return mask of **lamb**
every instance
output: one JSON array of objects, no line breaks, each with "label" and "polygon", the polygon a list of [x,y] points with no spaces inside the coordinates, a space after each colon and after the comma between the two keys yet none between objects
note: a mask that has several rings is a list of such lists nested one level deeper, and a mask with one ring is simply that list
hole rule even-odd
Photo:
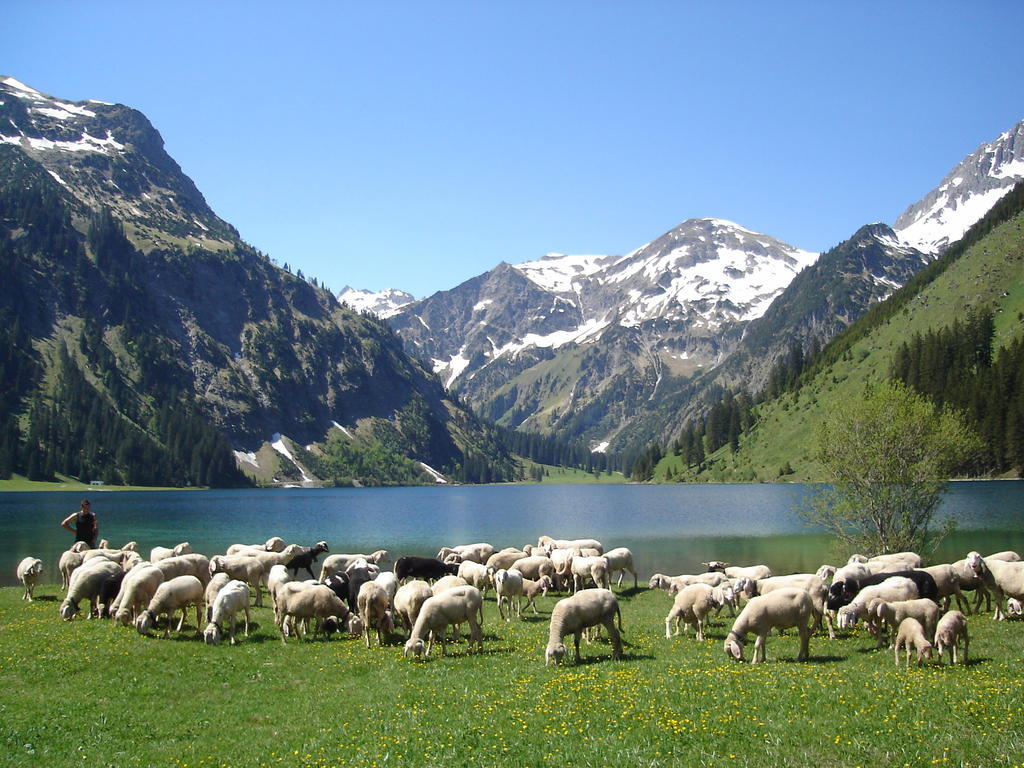
[{"label": "lamb", "polygon": [[218,572],[211,579],[204,589],[204,602],[206,605],[206,616],[208,621],[211,621],[213,605],[221,589],[233,580],[228,573]]},{"label": "lamb", "polygon": [[33,599],[33,592],[37,581],[44,568],[41,560],[33,557],[26,557],[19,564],[16,570],[17,577],[25,589],[21,599],[31,602]]},{"label": "lamb", "polygon": [[720,614],[723,607],[729,606],[730,611],[730,616],[734,617],[739,609],[739,598],[736,590],[729,582],[712,588],[714,600],[718,607],[716,609],[716,616]]},{"label": "lamb", "polygon": [[634,565],[632,552],[628,548],[620,547],[607,551],[604,555],[608,562],[608,569],[609,579],[614,573],[619,572],[619,577],[616,586],[621,586],[621,583],[627,571],[633,575],[634,579],[634,590],[638,585],[637,581],[638,577]]},{"label": "lamb", "polygon": [[995,597],[996,601],[995,620],[1006,620],[1006,615],[1002,608],[1003,601],[1008,597],[1018,599],[1024,598],[1024,563],[1017,561],[1006,561],[982,557],[978,552],[970,552],[967,557],[967,563],[971,568],[982,580],[987,588]]},{"label": "lamb", "polygon": [[336,554],[328,556],[323,562],[319,579],[324,582],[332,574],[346,571],[350,565],[359,560],[364,560],[368,563],[377,564],[390,562],[389,553],[385,550],[378,550],[370,554]]},{"label": "lamb", "polygon": [[483,596],[486,600],[487,587],[492,586],[495,572],[494,569],[474,561],[464,560],[459,564],[457,575],[468,583],[480,589]]},{"label": "lamb", "polygon": [[367,648],[370,648],[370,642],[369,631],[372,624],[376,623],[378,646],[384,645],[386,639],[394,630],[394,626],[390,611],[390,600],[385,588],[375,581],[368,581],[361,586],[358,596],[359,615],[362,621],[364,639]]},{"label": "lamb", "polygon": [[137,618],[135,624],[137,631],[141,634],[147,634],[155,626],[160,615],[166,615],[167,621],[163,638],[170,637],[170,626],[175,612],[179,610],[183,613],[176,631],[181,632],[186,618],[189,606],[195,606],[196,624],[196,632],[199,634],[201,605],[204,598],[204,586],[198,578],[192,575],[182,575],[170,579],[160,584],[148,606]]},{"label": "lamb", "polygon": [[963,657],[962,662],[965,666],[968,662],[968,650],[969,640],[966,616],[959,611],[954,610],[947,613],[939,620],[934,637],[934,645],[937,656],[940,662],[944,651],[949,650],[951,664],[957,664],[957,647],[962,641],[963,647]]},{"label": "lamb", "polygon": [[[323,627],[328,618],[337,617],[347,624],[347,628],[351,631],[350,611],[344,602],[329,588],[323,585],[310,585],[297,592],[292,592],[285,587],[278,595],[278,623],[281,633],[282,643],[286,645],[288,619],[320,619]],[[299,620],[297,633],[300,640],[304,640]],[[324,627],[325,635],[329,637]]]},{"label": "lamb", "polygon": [[594,549],[598,550],[598,554],[603,554],[604,550],[602,543],[595,539],[580,539],[568,540],[554,539],[548,536],[541,535],[538,540],[538,546],[546,549],[549,553],[555,549]]},{"label": "lamb", "polygon": [[[521,617],[521,599],[524,589],[524,579],[522,573],[515,569],[501,569],[495,574],[494,579],[497,605],[501,619],[510,622],[513,608],[512,598],[515,597],[515,609],[517,617]],[[507,618],[503,610],[503,606],[507,601],[509,608],[509,612]]]},{"label": "lamb", "polygon": [[800,647],[796,661],[805,661],[809,659],[809,642],[814,611],[810,595],[801,588],[782,588],[750,600],[736,619],[724,643],[725,653],[738,661],[742,661],[746,634],[752,632],[757,635],[752,663],[767,661],[765,647],[768,634],[773,629],[797,628],[800,638]]},{"label": "lamb", "polygon": [[684,587],[694,583],[703,583],[713,587],[727,583],[731,580],[723,573],[717,571],[694,575],[667,576],[659,573],[654,574],[649,581],[649,588],[666,590],[670,595],[674,595]]},{"label": "lamb", "polygon": [[203,633],[204,643],[216,645],[220,643],[225,628],[227,628],[230,644],[234,646],[237,614],[242,611],[245,617],[244,634],[248,638],[250,617],[250,598],[248,585],[244,582],[237,580],[230,580],[217,592],[209,617],[209,622]]},{"label": "lamb", "polygon": [[458,573],[458,565],[444,563],[438,559],[413,556],[403,556],[396,561],[394,571],[400,581],[412,578],[419,578],[427,580],[436,580],[446,575],[454,575]]},{"label": "lamb", "polygon": [[323,541],[319,541],[311,547],[300,547],[290,560],[285,564],[288,569],[293,575],[297,576],[299,570],[304,569],[308,572],[311,579],[315,577],[311,568],[316,561],[320,554],[325,553],[329,551],[327,543]]},{"label": "lamb", "polygon": [[[905,618],[910,617],[916,618],[923,628],[926,636],[930,637],[934,636],[939,614],[939,606],[933,601],[926,598],[921,598],[910,600],[889,602],[880,600],[874,605],[875,615],[887,625],[892,632],[896,632],[899,626]],[[884,643],[884,633],[879,626],[878,648]]]},{"label": "lamb", "polygon": [[[578,665],[581,661],[579,649],[580,640],[583,632],[587,628],[602,625],[607,629],[613,649],[612,658],[617,660],[622,658],[622,645],[620,633],[622,626],[621,612],[615,595],[609,589],[585,589],[577,592],[571,596],[558,601],[552,611],[549,629],[549,637],[545,652],[545,667],[550,663],[559,665],[567,652],[563,640],[566,635],[570,634],[574,636],[575,661]],[[618,629],[614,622],[618,618]]]},{"label": "lamb", "polygon": [[158,587],[165,579],[164,572],[150,563],[144,562],[135,567],[124,579],[121,590],[113,606],[115,621],[127,627],[135,618],[151,601]]},{"label": "lamb", "polygon": [[482,612],[483,598],[479,590],[472,586],[467,585],[448,590],[443,593],[429,598],[423,603],[409,638],[404,647],[404,654],[407,658],[411,654],[415,657],[428,656],[435,638],[441,642],[442,655],[446,655],[445,633],[449,625],[457,626],[464,622],[468,622],[470,627],[469,650],[475,643],[482,653],[483,647],[483,634],[478,617]]},{"label": "lamb", "polygon": [[597,587],[607,589],[610,585],[608,574],[608,560],[602,556],[594,557],[574,557],[571,566],[571,571],[573,578],[573,591],[577,592],[584,588],[588,580],[592,580]]},{"label": "lamb", "polygon": [[426,582],[421,580],[413,580],[398,588],[393,601],[394,609],[407,633],[410,632],[415,624],[423,603],[433,595],[430,585]]},{"label": "lamb", "polygon": [[526,608],[532,607],[535,615],[539,615],[535,603],[537,597],[542,595],[546,597],[548,591],[554,588],[554,582],[549,576],[543,576],[538,580],[523,579],[523,596],[527,598]]},{"label": "lamb", "polygon": [[77,569],[71,576],[66,597],[60,607],[61,618],[65,620],[72,620],[79,612],[78,603],[83,599],[88,599],[90,603],[90,611],[87,618],[91,618],[93,613],[97,610],[98,597],[103,583],[110,577],[122,571],[117,564],[102,558],[96,558],[88,564]]},{"label": "lamb", "polygon": [[267,569],[263,562],[255,557],[243,555],[222,556],[217,554],[209,561],[209,576],[222,571],[229,574],[234,579],[246,582],[255,592],[255,606],[259,607],[263,606],[261,587]]},{"label": "lamb", "polygon": [[182,542],[172,548],[168,548],[160,546],[154,547],[151,551],[149,560],[154,563],[160,560],[193,553],[189,542]]},{"label": "lamb", "polygon": [[923,657],[931,659],[933,646],[927,639],[921,623],[913,617],[907,617],[900,623],[896,637],[894,648],[895,663],[899,667],[899,652],[901,648],[905,648],[905,662],[908,667],[912,645],[916,652],[917,664],[920,665]]},{"label": "lamb", "polygon": [[714,600],[713,588],[705,584],[693,584],[683,588],[676,596],[672,607],[665,619],[665,638],[672,638],[671,626],[674,621],[675,628],[674,635],[680,635],[679,626],[681,620],[695,628],[697,641],[704,641],[704,620],[719,604]]},{"label": "lamb", "polygon": [[454,555],[458,557],[458,562],[470,561],[480,564],[486,564],[487,559],[495,553],[495,548],[491,545],[487,543],[475,543],[477,544],[458,545],[454,547],[442,547],[437,555],[437,559],[447,561],[449,556]]}]

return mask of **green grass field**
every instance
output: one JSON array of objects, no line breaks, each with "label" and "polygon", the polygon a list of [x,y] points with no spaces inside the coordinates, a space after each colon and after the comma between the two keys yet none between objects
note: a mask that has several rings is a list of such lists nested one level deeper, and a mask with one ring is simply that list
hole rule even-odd
[{"label": "green grass field", "polygon": [[467,655],[465,643],[449,647],[449,656],[416,661],[403,658],[401,644],[368,649],[356,638],[280,642],[269,609],[256,609],[253,633],[235,646],[205,646],[188,623],[184,635],[166,640],[100,620],[63,622],[58,618],[59,588],[41,587],[32,605],[21,601],[18,588],[0,588],[0,747],[4,766],[363,766],[927,766],[1011,766],[1024,764],[1024,624],[971,616],[971,665],[954,667],[933,663],[896,669],[891,651],[873,649],[873,639],[863,632],[812,638],[810,663],[795,663],[796,635],[769,639],[767,664],[755,666],[728,661],[721,648],[732,619],[715,620],[705,643],[688,636],[665,639],[663,622],[672,600],[660,590],[620,591],[627,646],[624,660],[612,661],[608,644],[583,645],[584,664],[545,668],[542,660],[553,596],[541,603],[541,616],[499,623],[492,597],[485,606],[485,653]]}]

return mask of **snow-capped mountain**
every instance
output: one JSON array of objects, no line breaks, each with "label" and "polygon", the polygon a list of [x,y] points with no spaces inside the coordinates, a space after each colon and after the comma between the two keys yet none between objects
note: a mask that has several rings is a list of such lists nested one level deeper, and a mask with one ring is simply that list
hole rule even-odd
[{"label": "snow-capped mountain", "polygon": [[1024,178],[1024,120],[993,141],[983,144],[953,169],[932,192],[906,209],[896,221],[893,227],[902,241],[925,252],[936,253],[957,240],[1020,180]]},{"label": "snow-capped mountain", "polygon": [[395,314],[403,307],[415,301],[415,297],[411,294],[397,289],[388,289],[377,292],[355,289],[346,285],[338,295],[338,299],[357,311],[367,311],[385,319]]}]

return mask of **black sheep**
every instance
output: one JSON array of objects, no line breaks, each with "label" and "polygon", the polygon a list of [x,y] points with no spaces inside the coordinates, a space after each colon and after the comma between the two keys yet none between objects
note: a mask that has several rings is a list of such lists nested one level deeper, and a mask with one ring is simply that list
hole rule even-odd
[{"label": "black sheep", "polygon": [[850,603],[861,589],[868,586],[879,584],[889,578],[894,577],[903,577],[912,580],[917,587],[919,598],[927,598],[938,602],[938,589],[933,576],[925,571],[915,570],[894,571],[872,575],[861,579],[848,579],[834,582],[829,588],[827,606],[831,610],[836,611],[841,607]]},{"label": "black sheep", "polygon": [[396,561],[394,571],[399,581],[409,578],[417,578],[429,580],[437,580],[446,575],[458,575],[459,564],[449,564],[435,558],[431,558],[415,556],[403,556]]},{"label": "black sheep", "polygon": [[297,576],[298,570],[305,567],[311,578],[315,578],[312,570],[312,566],[316,561],[320,554],[324,553],[329,551],[328,546],[324,540],[316,543],[313,547],[302,547],[286,565],[293,577]]},{"label": "black sheep", "polygon": [[100,618],[112,618],[111,609],[112,604],[119,592],[124,578],[126,574],[123,570],[109,577],[102,583],[97,600],[100,607]]}]

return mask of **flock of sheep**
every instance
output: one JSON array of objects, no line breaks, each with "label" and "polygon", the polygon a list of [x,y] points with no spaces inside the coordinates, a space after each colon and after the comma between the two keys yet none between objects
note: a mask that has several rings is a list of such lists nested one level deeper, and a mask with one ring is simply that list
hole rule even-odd
[{"label": "flock of sheep", "polygon": [[[483,647],[483,604],[488,590],[494,588],[500,619],[522,617],[523,602],[537,614],[535,599],[555,589],[572,593],[554,604],[544,662],[559,664],[567,654],[566,637],[573,636],[575,660],[580,662],[580,640],[606,630],[615,660],[622,656],[620,605],[611,587],[611,577],[638,576],[629,549],[607,550],[595,539],[559,540],[543,535],[536,546],[499,550],[487,543],[443,547],[435,558],[405,556],[392,563],[388,552],[329,555],[325,541],[306,547],[273,538],[260,545],[231,545],[225,554],[208,557],[192,552],[187,541],[172,548],[156,547],[144,561],[134,541],[117,550],[103,542],[96,550],[79,543],[61,555],[59,566],[66,595],[60,607],[61,618],[70,620],[80,613],[79,603],[89,601],[89,615],[110,618],[146,634],[161,625],[166,638],[179,611],[178,633],[193,608],[196,623],[207,643],[217,644],[225,637],[234,645],[238,619],[244,619],[244,635],[248,635],[252,592],[255,606],[262,606],[264,589],[269,595],[282,641],[310,632],[361,634],[368,649],[373,632],[382,646],[400,623],[406,633],[405,656],[428,656],[436,640],[445,654],[449,630],[458,642],[461,625],[469,625],[469,649]],[[728,656],[742,661],[748,634],[756,637],[752,662],[765,661],[765,644],[771,630],[796,629],[801,640],[797,660],[808,660],[810,633],[823,622],[834,639],[834,624],[846,629],[863,620],[881,648],[891,640],[897,665],[903,649],[906,663],[914,652],[918,661],[948,652],[952,663],[967,661],[969,603],[963,592],[974,591],[974,611],[994,600],[996,620],[1020,612],[1024,589],[1024,563],[1014,551],[983,557],[975,551],[959,562],[923,568],[920,556],[907,552],[866,558],[855,554],[844,567],[822,566],[817,573],[774,576],[765,565],[740,567],[709,560],[706,573],[674,576],[655,574],[647,586],[668,592],[674,601],[665,621],[666,638],[679,633],[680,622],[692,625],[700,641],[709,616],[726,608],[736,617],[723,646]],[[16,571],[28,601],[43,567],[37,557],[21,561]],[[317,576],[313,569],[320,555],[326,555]],[[948,610],[954,597],[960,610]]]}]

